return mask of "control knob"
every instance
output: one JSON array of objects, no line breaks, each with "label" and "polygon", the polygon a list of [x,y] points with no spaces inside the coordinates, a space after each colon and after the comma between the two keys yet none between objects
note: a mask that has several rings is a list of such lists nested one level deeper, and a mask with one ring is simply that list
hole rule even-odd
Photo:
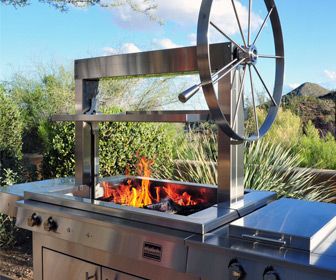
[{"label": "control knob", "polygon": [[58,227],[58,226],[55,220],[51,217],[49,217],[46,222],[45,222],[43,226],[44,226],[44,230],[47,231],[56,231]]},{"label": "control knob", "polygon": [[32,216],[28,218],[27,221],[28,226],[32,227],[41,225],[41,221],[42,222],[40,215],[39,217],[36,213],[34,213],[31,215]]},{"label": "control knob", "polygon": [[263,276],[263,280],[280,280],[280,278],[278,274],[274,269],[274,268],[270,266],[271,267],[267,267],[264,272]]},{"label": "control knob", "polygon": [[240,280],[244,278],[245,274],[245,272],[243,268],[239,263],[237,260],[232,260],[229,265],[228,267],[229,271],[229,279],[232,280]]}]

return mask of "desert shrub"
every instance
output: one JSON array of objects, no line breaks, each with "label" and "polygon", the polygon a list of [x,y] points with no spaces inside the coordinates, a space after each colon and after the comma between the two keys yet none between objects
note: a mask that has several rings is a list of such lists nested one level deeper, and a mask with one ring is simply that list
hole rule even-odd
[{"label": "desert shrub", "polygon": [[[173,141],[176,133],[174,127],[170,125],[143,123],[101,123],[99,133],[99,138],[100,176],[108,176],[124,174],[127,168],[132,175],[135,171],[135,166],[139,157],[145,156],[156,161],[153,167],[155,171],[159,166],[167,163],[172,156],[174,150]],[[44,176],[48,178],[70,176],[74,175],[74,123],[57,123],[49,125],[46,129],[47,141],[51,141],[44,156],[43,169]],[[104,113],[113,113],[122,112],[119,109],[108,109]]]},{"label": "desert shrub", "polygon": [[323,184],[314,184],[315,174],[309,169],[302,169],[298,168],[301,164],[301,160],[298,154],[293,154],[291,150],[279,144],[273,144],[263,140],[260,141],[247,145],[244,159],[245,167],[245,178],[244,183],[246,187],[259,190],[264,190],[275,191],[279,196],[281,196],[320,201],[327,201],[336,195],[336,190],[333,188],[327,187]]},{"label": "desert shrub", "polygon": [[178,148],[174,158],[170,159],[171,163],[174,167],[173,174],[170,173],[171,169],[166,170],[166,165],[162,165],[159,170],[161,174],[159,177],[167,178],[171,178],[175,180],[181,181],[215,185],[217,184],[217,159],[218,155],[217,142],[217,134],[213,131],[211,126],[201,125],[198,130],[192,130],[182,136],[184,137],[176,138]]},{"label": "desert shrub", "polygon": [[316,129],[310,120],[305,128],[305,134],[301,137],[299,142],[297,146],[296,145],[295,150],[300,156],[302,161],[300,166],[306,166],[324,169],[336,169],[336,158],[335,154],[336,148],[336,141],[333,135],[329,133],[324,137],[320,137],[320,132]]},{"label": "desert shrub", "polygon": [[[265,140],[262,140],[251,144],[246,144],[244,160],[245,173],[244,182],[245,187],[253,189],[273,191],[277,193],[279,197],[289,197],[321,201],[330,201],[336,194],[336,189],[313,183],[315,178],[313,172],[309,169],[298,169],[301,162],[299,156],[293,154],[290,149],[286,148],[280,144],[272,144]],[[217,162],[218,152],[215,144],[216,136],[212,130],[201,135],[193,133],[187,136],[189,140],[178,154],[178,162],[174,161],[176,170],[175,170],[173,179],[181,181],[189,181],[206,184],[217,185]],[[164,178],[165,172],[164,167],[161,171]],[[188,150],[188,152],[183,151]]]},{"label": "desert shrub", "polygon": [[[302,134],[302,126],[300,117],[299,117],[294,114],[289,110],[284,109],[280,108],[276,119],[273,125],[264,138],[266,142],[274,144],[280,144],[285,147],[290,148],[297,144]],[[260,108],[257,111],[258,120],[260,124],[265,120],[267,113],[264,109]],[[249,118],[247,125],[247,131],[253,131],[255,125],[253,119],[254,118]]]}]

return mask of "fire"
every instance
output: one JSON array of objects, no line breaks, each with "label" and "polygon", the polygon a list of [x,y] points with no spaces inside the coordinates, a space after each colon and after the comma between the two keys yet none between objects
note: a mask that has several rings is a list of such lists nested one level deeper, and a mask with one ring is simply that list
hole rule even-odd
[{"label": "fire", "polygon": [[189,193],[187,187],[183,187],[182,185],[177,185],[165,184],[162,186],[151,186],[150,176],[151,174],[151,168],[155,161],[148,160],[144,157],[142,157],[137,166],[137,172],[142,178],[140,179],[129,179],[116,187],[109,182],[102,182],[102,186],[104,190],[104,195],[103,199],[118,204],[141,208],[169,201],[178,206],[186,207],[187,206],[196,206],[209,203],[207,200],[203,199],[207,194],[204,187],[199,189],[196,195]]}]

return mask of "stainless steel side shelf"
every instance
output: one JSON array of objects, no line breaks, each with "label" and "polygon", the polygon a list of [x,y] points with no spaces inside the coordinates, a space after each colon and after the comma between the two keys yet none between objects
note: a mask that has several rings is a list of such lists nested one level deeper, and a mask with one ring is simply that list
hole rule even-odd
[{"label": "stainless steel side shelf", "polygon": [[287,199],[280,199],[238,220],[231,223],[229,227],[229,235],[235,237],[251,241],[271,244],[282,247],[288,248],[299,249],[311,252],[333,232],[336,230],[336,206],[332,204],[313,202],[301,200]]}]

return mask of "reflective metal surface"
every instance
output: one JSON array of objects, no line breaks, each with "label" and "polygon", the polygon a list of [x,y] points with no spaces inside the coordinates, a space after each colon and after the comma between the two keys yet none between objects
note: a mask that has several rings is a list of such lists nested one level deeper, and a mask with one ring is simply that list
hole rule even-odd
[{"label": "reflective metal surface", "polygon": [[43,259],[43,279],[48,280],[72,279],[85,280],[101,280],[101,267],[69,256],[44,248],[42,249]]},{"label": "reflective metal surface", "polygon": [[[264,192],[254,191],[246,193],[240,205],[233,209],[230,208],[230,203],[216,205],[188,216],[177,215],[149,210],[147,209],[124,206],[113,203],[83,198],[77,196],[67,195],[63,192],[43,194],[45,193],[26,192],[24,197],[26,202],[33,201],[41,202],[88,211],[94,213],[98,213],[114,217],[156,225],[168,228],[177,229],[189,232],[203,234],[213,230],[238,218],[239,218],[239,211],[244,212],[251,212],[267,204],[274,198],[275,194],[270,192]],[[123,180],[125,177],[121,176],[113,179]],[[195,187],[204,187],[204,185],[197,185],[191,184]],[[174,183],[172,181],[161,181],[166,182]],[[215,190],[216,192],[216,188],[209,186]],[[23,206],[19,204],[20,208]]]},{"label": "reflective metal surface", "polygon": [[[195,45],[191,47],[187,47],[163,50],[108,56],[94,58],[75,60],[75,79],[79,80],[96,79],[107,77],[119,77],[142,76],[147,76],[173,74],[178,75],[194,73],[198,71],[196,49]],[[224,49],[228,47],[228,43],[212,44],[211,47],[212,65],[213,69],[219,69],[223,67],[222,60],[227,58],[227,53]]]},{"label": "reflective metal surface", "polygon": [[[217,27],[214,23],[210,21],[213,3],[217,0],[203,0],[201,6],[198,20],[197,39],[197,46],[198,68],[205,98],[212,116],[220,128],[231,138],[240,141],[254,141],[265,135],[272,125],[276,117],[282,95],[284,74],[284,49],[281,25],[276,6],[273,0],[266,0],[264,1],[269,14],[266,20],[269,18],[271,23],[275,47],[275,55],[274,57],[276,69],[274,90],[272,95],[268,92],[274,104],[269,110],[266,118],[260,129],[257,123],[257,117],[255,121],[257,126],[257,133],[249,137],[245,137],[243,133],[236,131],[232,123],[232,119],[227,119],[224,114],[226,113],[221,106],[220,101],[216,94],[215,85],[218,80],[212,78],[217,69],[212,68],[212,59],[211,50],[209,47],[209,28],[212,26],[232,43],[231,59],[236,62],[227,70],[225,67],[225,73],[217,75],[224,78],[234,71],[240,66],[244,66],[249,68],[251,81],[252,95],[254,99],[253,87],[253,83],[251,75],[251,66],[249,61],[245,61],[245,58],[233,57],[233,47],[242,51],[250,50],[252,46],[254,50],[257,37],[252,44],[250,38],[250,28],[249,26],[248,43],[244,40],[245,47],[238,44]],[[237,12],[236,14],[242,37],[244,39],[238,17]],[[253,99],[255,118],[256,116],[256,106]],[[250,25],[251,10],[249,10],[249,17],[248,21]],[[259,73],[253,63],[253,69]],[[258,57],[264,57],[259,54]],[[235,7],[233,0],[232,5]],[[250,0],[250,8],[252,3]]]},{"label": "reflective metal surface", "polygon": [[332,204],[321,203],[290,199],[280,199],[230,224],[229,231],[230,236],[249,240],[253,242],[260,242],[269,243],[280,246],[305,250],[312,251],[333,232],[336,231],[336,205]]},{"label": "reflective metal surface", "polygon": [[[271,268],[277,273],[278,278],[273,279],[294,280],[298,278],[308,280],[331,280],[336,278],[336,231],[320,244],[316,249],[311,252],[278,246],[271,243],[266,243],[238,238],[230,237],[228,225],[209,234],[202,236],[194,236],[189,238],[186,242],[189,251],[188,266],[187,271],[191,273],[200,275],[206,279],[230,279],[229,264],[233,262],[238,262],[242,267],[245,273],[245,279],[263,279],[263,275]],[[198,265],[202,262],[203,266]]]},{"label": "reflective metal surface", "polygon": [[52,117],[52,121],[73,121],[80,122],[78,121],[87,122],[167,122],[178,123],[197,122],[201,122],[210,121],[211,117],[209,111],[156,111],[152,112],[149,111],[145,112],[127,112],[120,114],[107,115],[103,114],[87,115],[89,114],[69,115],[56,115]]},{"label": "reflective metal surface", "polygon": [[17,212],[16,201],[23,199],[25,191],[29,192],[46,193],[64,191],[65,193],[73,189],[75,185],[75,181],[74,178],[63,178],[61,179],[55,179],[26,183],[3,187],[0,190],[0,213],[3,213],[13,217],[15,217]]},{"label": "reflective metal surface", "polygon": [[[42,248],[47,248],[58,253],[66,255],[100,267],[102,271],[102,275],[109,277],[112,275],[118,278],[107,278],[109,280],[125,279],[130,280],[136,279],[185,280],[198,280],[201,278],[185,273],[186,263],[182,259],[186,257],[186,253],[180,253],[178,256],[174,255],[174,249],[169,247],[168,243],[163,242],[164,254],[167,254],[169,263],[173,264],[179,262],[183,272],[166,267],[159,262],[152,260],[142,258],[140,253],[138,254],[137,250],[143,247],[131,247],[136,243],[133,239],[126,235],[120,239],[114,239],[112,234],[107,245],[106,250],[100,250],[77,243],[65,241],[54,236],[47,235],[33,232],[34,256],[34,280],[49,280],[41,278],[43,274],[42,267],[43,261]],[[140,244],[142,240],[151,241],[154,236],[148,235],[147,237],[139,236],[136,240]],[[72,278],[66,277],[57,279],[76,280],[80,280],[83,278],[76,277]],[[153,240],[157,243],[164,238],[164,234]],[[120,252],[127,253],[129,254],[120,254]],[[82,231],[86,230],[85,226]]]}]

